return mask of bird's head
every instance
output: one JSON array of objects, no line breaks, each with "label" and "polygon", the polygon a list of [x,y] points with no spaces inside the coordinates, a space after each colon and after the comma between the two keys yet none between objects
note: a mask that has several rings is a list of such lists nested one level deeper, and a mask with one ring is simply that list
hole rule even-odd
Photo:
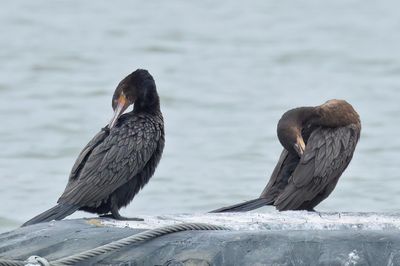
[{"label": "bird's head", "polygon": [[305,121],[309,118],[314,108],[306,107],[301,108],[297,108],[290,110],[283,114],[281,118],[278,123],[277,132],[278,138],[283,147],[288,151],[292,153],[297,153],[300,158],[303,155],[306,145],[302,135],[302,130],[305,125]]},{"label": "bird's head", "polygon": [[118,85],[114,93],[112,100],[112,107],[114,111],[114,115],[109,124],[109,128],[112,128],[116,123],[118,119],[130,105],[134,104],[134,110],[139,111],[146,111],[151,112],[158,108],[159,110],[159,98],[157,93],[156,88],[155,82],[153,78],[147,70],[138,69],[123,79]]},{"label": "bird's head", "polygon": [[292,124],[278,123],[278,128],[277,132],[278,134],[278,138],[283,147],[288,151],[292,153],[297,153],[300,158],[303,154],[306,146],[301,133],[301,129],[298,125]]}]

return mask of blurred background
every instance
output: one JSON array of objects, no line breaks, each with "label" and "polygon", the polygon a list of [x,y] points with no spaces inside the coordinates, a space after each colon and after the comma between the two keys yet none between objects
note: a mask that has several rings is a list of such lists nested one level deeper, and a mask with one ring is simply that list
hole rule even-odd
[{"label": "blurred background", "polygon": [[[253,198],[261,193],[278,159],[282,149],[276,137],[276,124],[282,114],[293,107],[319,105],[331,98],[342,98],[350,102],[360,114],[363,125],[362,136],[353,160],[332,195],[316,208],[320,211],[370,211],[377,212],[398,211],[400,204],[400,143],[398,131],[400,127],[400,19],[398,13],[400,5],[397,1],[376,2],[356,0],[324,1],[253,1],[246,4],[239,1],[81,1],[77,0],[59,1],[5,1],[0,10],[0,201],[0,231],[12,229],[28,219],[54,205],[65,187],[70,170],[78,154],[84,146],[112,117],[111,98],[118,81],[137,68],[149,69],[157,83],[166,124],[166,145],[163,158],[152,180],[121,214],[126,215],[205,212],[219,207]],[[90,217],[88,213],[79,212],[72,217]],[[273,209],[267,207],[260,210],[267,212]]]}]

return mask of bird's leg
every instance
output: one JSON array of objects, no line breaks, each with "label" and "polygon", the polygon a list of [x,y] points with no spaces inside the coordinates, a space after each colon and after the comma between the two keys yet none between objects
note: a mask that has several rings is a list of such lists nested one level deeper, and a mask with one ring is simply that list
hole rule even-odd
[{"label": "bird's leg", "polygon": [[145,220],[141,218],[129,217],[125,217],[120,215],[118,209],[114,209],[116,210],[111,210],[111,214],[110,217],[116,220],[134,221],[143,221]]},{"label": "bird's leg", "polygon": [[111,213],[110,217],[117,220],[135,221],[144,221],[144,219],[140,218],[134,218],[136,217],[131,218],[122,216],[120,215],[118,207],[116,203],[117,200],[115,196],[113,195],[111,198]]}]

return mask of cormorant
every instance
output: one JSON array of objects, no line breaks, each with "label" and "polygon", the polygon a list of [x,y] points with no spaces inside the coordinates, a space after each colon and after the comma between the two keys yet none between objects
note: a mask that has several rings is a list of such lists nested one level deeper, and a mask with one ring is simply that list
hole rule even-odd
[{"label": "cormorant", "polygon": [[278,211],[293,210],[306,210],[311,211],[333,191],[341,175],[346,169],[352,158],[355,148],[360,136],[361,126],[359,116],[350,104],[343,100],[330,100],[320,106],[295,108],[286,112],[279,121],[277,128],[278,138],[284,149],[267,185],[264,189],[259,198],[216,210],[211,212],[243,212],[253,210],[266,205],[274,205]]},{"label": "cormorant", "polygon": [[[114,111],[114,115],[110,123],[97,134],[80,153],[71,171],[67,185],[56,206],[42,213],[23,224],[23,226],[43,222],[62,219],[78,210],[82,210],[93,213],[102,214],[112,213],[109,216],[115,219],[122,220],[131,219],[122,216],[118,213],[120,208],[127,205],[134,197],[147,183],[153,174],[161,158],[165,142],[163,117],[160,108],[160,102],[154,79],[147,70],[138,69],[123,79],[116,88],[112,100],[112,107]],[[125,114],[122,113],[133,103],[133,110]],[[142,220],[135,218],[130,218],[134,220]]]}]

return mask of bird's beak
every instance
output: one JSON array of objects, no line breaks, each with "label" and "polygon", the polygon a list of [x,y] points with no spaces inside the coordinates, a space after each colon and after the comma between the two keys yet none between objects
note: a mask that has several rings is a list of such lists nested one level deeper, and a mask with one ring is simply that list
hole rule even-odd
[{"label": "bird's beak", "polygon": [[303,154],[305,150],[305,144],[303,138],[299,136],[298,138],[297,136],[297,141],[294,145],[294,148],[297,153],[298,153],[298,154],[300,158]]},{"label": "bird's beak", "polygon": [[114,126],[118,119],[123,113],[127,108],[129,105],[129,103],[124,93],[121,93],[118,99],[117,106],[114,111],[114,114],[109,124],[109,128],[115,127]]}]

